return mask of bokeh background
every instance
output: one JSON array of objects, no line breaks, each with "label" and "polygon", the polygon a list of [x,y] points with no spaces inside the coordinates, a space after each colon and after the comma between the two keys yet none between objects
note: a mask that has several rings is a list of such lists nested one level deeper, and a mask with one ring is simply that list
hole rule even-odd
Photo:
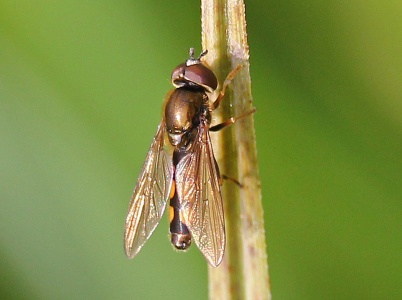
[{"label": "bokeh background", "polygon": [[[129,198],[159,120],[162,100],[171,86],[169,80],[171,69],[185,59],[191,45],[200,51],[200,10],[198,1],[65,1],[21,1],[1,0],[0,5],[0,299],[176,299],[180,297],[204,300],[207,296],[207,265],[196,246],[186,254],[173,252],[167,237],[168,227],[166,217],[135,260],[127,260],[122,249],[123,227]],[[254,102],[258,110],[255,117],[272,289],[274,299],[402,299],[402,291],[402,5],[400,1],[255,1],[246,2]]]}]

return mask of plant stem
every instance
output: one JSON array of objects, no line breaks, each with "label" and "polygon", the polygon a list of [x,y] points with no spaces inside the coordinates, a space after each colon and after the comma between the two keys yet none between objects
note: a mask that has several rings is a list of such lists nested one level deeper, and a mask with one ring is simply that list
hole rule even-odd
[{"label": "plant stem", "polygon": [[[253,115],[238,121],[235,125],[212,136],[217,161],[222,173],[233,178],[238,178],[242,185],[242,189],[234,187],[232,182],[225,182],[222,189],[225,212],[227,240],[227,245],[224,259],[218,268],[209,267],[209,299],[271,299],[267,260],[263,214],[257,158]],[[239,65],[243,66],[232,82],[219,109],[214,112],[213,123],[219,123],[216,119],[225,120],[233,116],[239,116],[253,109],[251,90],[251,80],[249,70],[249,50],[247,40],[245,14],[245,8],[242,0],[201,0],[202,42],[203,49],[209,51],[205,58],[207,64],[213,69],[221,84],[229,72]]]}]

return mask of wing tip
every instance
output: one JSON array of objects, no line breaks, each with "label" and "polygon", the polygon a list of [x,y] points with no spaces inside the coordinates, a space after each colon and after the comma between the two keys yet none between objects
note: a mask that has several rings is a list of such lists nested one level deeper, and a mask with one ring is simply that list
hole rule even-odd
[{"label": "wing tip", "polygon": [[209,257],[205,256],[205,257],[210,265],[215,268],[219,266],[221,263],[223,259],[223,253],[218,257]]}]

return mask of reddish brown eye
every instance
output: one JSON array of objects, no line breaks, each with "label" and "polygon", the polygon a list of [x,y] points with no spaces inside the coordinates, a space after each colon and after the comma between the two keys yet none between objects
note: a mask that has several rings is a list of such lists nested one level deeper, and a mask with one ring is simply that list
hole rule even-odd
[{"label": "reddish brown eye", "polygon": [[176,88],[184,86],[185,84],[186,78],[185,80],[184,76],[186,65],[185,63],[178,65],[173,71],[171,77],[172,83]]},{"label": "reddish brown eye", "polygon": [[205,66],[199,61],[195,61],[192,65],[188,65],[188,62],[181,64],[175,68],[172,74],[172,83],[176,88],[186,86],[199,86],[205,88],[208,92],[212,92],[216,89],[218,84],[217,79],[214,73],[210,69]]}]

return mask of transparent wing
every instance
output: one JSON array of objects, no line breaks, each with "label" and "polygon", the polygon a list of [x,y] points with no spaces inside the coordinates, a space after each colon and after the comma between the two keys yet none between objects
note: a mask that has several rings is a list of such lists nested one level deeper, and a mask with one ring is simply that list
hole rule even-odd
[{"label": "transparent wing", "polygon": [[125,251],[128,257],[132,258],[136,255],[155,229],[163,214],[170,191],[172,182],[173,172],[172,161],[164,148],[165,127],[162,121],[158,128],[139,177],[131,199],[125,225]]},{"label": "transparent wing", "polygon": [[176,187],[181,204],[184,219],[196,244],[210,264],[215,267],[219,265],[223,257],[225,248],[225,228],[222,198],[220,190],[220,174],[214,156],[207,125],[201,123],[198,133],[191,150],[177,165],[175,175]]}]

